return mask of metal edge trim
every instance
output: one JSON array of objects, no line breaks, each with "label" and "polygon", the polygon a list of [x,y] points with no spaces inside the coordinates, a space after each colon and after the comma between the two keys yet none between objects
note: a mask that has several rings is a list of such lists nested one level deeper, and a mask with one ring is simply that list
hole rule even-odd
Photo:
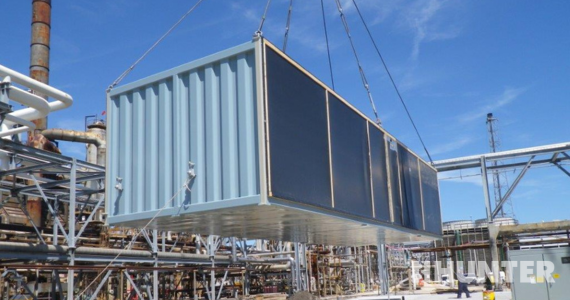
[{"label": "metal edge trim", "polygon": [[[260,47],[261,55],[261,79],[262,93],[260,111],[262,118],[260,132],[263,136],[263,143],[262,145],[264,153],[263,159],[264,161],[264,170],[266,191],[265,195],[272,196],[271,165],[269,130],[268,98],[267,74],[266,43],[267,41],[263,38],[261,38],[261,43]],[[267,198],[264,198],[264,203],[268,204]]]},{"label": "metal edge trim", "polygon": [[330,210],[297,202],[275,197],[270,197],[269,201],[272,205],[281,206],[291,209],[296,209],[326,216],[360,224],[364,224],[372,226],[383,226],[389,229],[408,234],[418,235],[440,239],[441,236],[427,231],[414,229],[392,224],[384,221],[352,215],[337,211]]},{"label": "metal edge trim", "polygon": [[140,88],[141,86],[149,84],[183,72],[189,71],[192,69],[203,66],[216,61],[243,53],[255,49],[255,42],[248,42],[243,44],[227,49],[218,52],[181,65],[175,67],[149,76],[126,84],[115,88],[110,91],[111,96],[115,96],[118,94],[123,93],[135,88]]},{"label": "metal edge trim", "polygon": [[330,119],[329,98],[329,92],[325,89],[325,93],[327,120],[327,126],[328,144],[329,166],[330,177],[331,191],[331,203],[333,209],[335,207],[334,190],[333,164],[332,159],[332,149],[331,138]]},{"label": "metal edge trim", "polygon": [[419,158],[417,161],[418,173],[419,182],[420,194],[420,199],[422,215],[422,226],[423,230],[426,230],[425,212],[424,205],[423,188],[422,184],[422,181],[421,166]]},{"label": "metal edge trim", "polygon": [[390,154],[389,143],[386,139],[386,138],[385,134],[382,139],[383,139],[385,151],[386,172],[387,176],[388,200],[389,199],[390,220],[393,224],[394,222],[394,218],[393,199],[392,187],[391,178],[391,174],[392,172],[390,164]]},{"label": "metal edge trim", "polygon": [[402,189],[402,169],[401,171],[402,166],[400,162],[400,155],[399,151],[396,151],[397,166],[397,171],[398,185],[399,193],[400,209],[400,219],[403,227],[404,223],[404,207]]},{"label": "metal edge trim", "polygon": [[[158,209],[155,210],[142,212],[116,216],[111,216],[107,218],[108,224],[122,226],[124,225],[128,227],[128,223],[137,222],[147,222],[154,217],[155,219],[167,217],[174,217],[180,215],[187,215],[202,212],[208,212],[221,209],[225,209],[242,206],[258,205],[260,202],[260,195],[224,200],[189,205],[187,210],[183,211],[179,206],[167,208],[161,211]],[[158,210],[161,213],[157,214]]]},{"label": "metal edge trim", "polygon": [[366,125],[368,144],[368,156],[369,164],[368,162],[369,168],[369,176],[371,195],[371,199],[373,218],[376,218],[375,205],[374,190],[373,183],[372,162],[371,154],[370,135],[370,129],[369,125],[370,123],[367,119],[366,124]]},{"label": "metal edge trim", "polygon": [[255,62],[256,64],[255,69],[256,75],[255,77],[257,93],[257,116],[258,146],[259,176],[260,204],[267,204],[268,202],[267,198],[270,193],[268,186],[269,182],[268,177],[267,161],[269,157],[266,151],[266,141],[267,137],[265,129],[265,112],[266,92],[265,69],[265,59],[264,42],[263,38],[259,38],[254,41],[255,45]]},{"label": "metal edge trim", "polygon": [[[105,194],[104,192],[105,198],[104,202],[105,208],[105,215],[107,216],[105,219],[105,224],[109,225],[108,221],[108,217],[112,212],[110,211],[111,207],[109,200],[111,197],[111,190],[115,187],[111,187],[110,168],[111,155],[109,155],[110,149],[109,145],[110,137],[108,128],[105,133],[106,149],[105,162],[106,166],[105,171]],[[106,114],[108,120],[112,120],[112,115],[114,112],[110,110],[111,100],[110,92],[106,92]]]}]

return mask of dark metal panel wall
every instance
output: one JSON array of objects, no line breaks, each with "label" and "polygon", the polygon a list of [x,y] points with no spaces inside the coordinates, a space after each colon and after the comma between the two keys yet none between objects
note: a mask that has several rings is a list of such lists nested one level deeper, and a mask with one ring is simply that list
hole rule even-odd
[{"label": "dark metal panel wall", "polygon": [[420,165],[422,192],[424,206],[425,230],[432,233],[438,234],[442,234],[441,213],[438,188],[437,172],[426,165],[425,163],[421,162]]},{"label": "dark metal panel wall", "polygon": [[[438,233],[441,229],[439,210],[439,201],[437,191],[437,178],[433,169],[384,131],[369,120],[314,77],[272,46],[267,46],[265,56],[267,121],[268,155],[268,182],[270,201],[286,200],[327,209],[333,214],[341,213],[370,220],[386,222],[416,230],[424,230],[424,212],[429,214],[427,221],[430,233]],[[430,206],[423,209],[422,196]],[[422,176],[426,177],[427,183],[421,183]],[[425,169],[420,171],[420,163]]]},{"label": "dark metal panel wall", "polygon": [[379,220],[389,222],[390,220],[388,178],[387,173],[386,150],[384,133],[371,124],[368,124],[369,133],[371,169],[375,218]]},{"label": "dark metal panel wall", "polygon": [[268,48],[266,53],[268,108],[271,194],[275,197],[302,202],[308,204],[331,208],[331,188],[329,158],[326,98],[325,90],[314,81],[272,50]]},{"label": "dark metal panel wall", "polygon": [[403,225],[409,228],[421,230],[423,229],[423,222],[421,202],[421,194],[418,164],[418,158],[411,154],[402,146],[398,144],[401,169],[401,181],[403,197]]},{"label": "dark metal panel wall", "polygon": [[370,165],[368,152],[367,121],[333,95],[329,94],[329,105],[332,163],[334,188],[334,197],[335,209],[345,212],[367,217],[373,217],[370,181]]}]

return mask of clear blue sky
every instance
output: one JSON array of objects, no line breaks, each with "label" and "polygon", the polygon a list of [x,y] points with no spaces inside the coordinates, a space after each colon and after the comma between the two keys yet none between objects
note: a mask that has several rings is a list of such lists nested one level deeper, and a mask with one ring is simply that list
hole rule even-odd
[{"label": "clear blue sky", "polygon": [[[570,1],[439,1],[435,0],[405,1],[357,0],[399,86],[430,152],[435,160],[488,152],[485,114],[492,111],[498,119],[503,150],[570,141]],[[125,1],[53,0],[51,84],[68,92],[77,101],[72,108],[50,115],[49,126],[83,130],[83,116],[105,111],[105,88],[133,62],[196,1]],[[250,40],[259,23],[266,0],[204,0],[202,5],[126,78],[126,83]],[[426,157],[350,2],[342,0],[348,21],[366,72],[377,107],[386,129],[424,158]],[[529,171],[512,197],[516,216],[521,222],[536,222],[570,218],[570,178],[553,167]],[[295,0],[287,53],[325,82],[330,82],[319,0]],[[367,115],[373,116],[333,0],[325,0],[336,87],[337,91]],[[0,63],[23,73],[28,73],[31,1],[9,0],[3,2],[0,17],[3,22],[3,38],[0,44]],[[480,177],[468,177],[463,180],[440,180],[444,220],[479,218],[485,217]],[[278,46],[282,44],[289,0],[273,0],[264,29],[264,35]],[[84,146],[63,143],[62,148],[65,154],[84,158]],[[517,174],[509,172],[508,176],[511,182]],[[453,177],[459,174],[443,174],[442,177]]]}]

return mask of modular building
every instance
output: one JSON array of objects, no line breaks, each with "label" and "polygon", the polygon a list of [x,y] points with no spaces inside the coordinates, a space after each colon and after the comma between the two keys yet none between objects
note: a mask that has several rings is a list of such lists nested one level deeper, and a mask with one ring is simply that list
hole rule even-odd
[{"label": "modular building", "polygon": [[442,230],[437,175],[435,169],[355,108],[335,92],[266,40],[261,38],[117,88],[111,91],[108,104],[108,147],[106,203],[109,224],[118,226],[141,227],[150,222],[149,228],[220,235],[228,237],[255,238],[337,245],[361,245],[428,240],[440,237]]}]

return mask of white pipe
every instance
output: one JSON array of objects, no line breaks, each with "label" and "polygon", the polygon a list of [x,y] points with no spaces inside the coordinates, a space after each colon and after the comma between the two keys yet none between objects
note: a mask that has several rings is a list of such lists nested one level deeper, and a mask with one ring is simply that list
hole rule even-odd
[{"label": "white pipe", "polygon": [[[73,101],[72,97],[68,94],[31,78],[18,72],[0,65],[0,77],[9,76],[12,81],[30,88],[35,91],[46,95],[53,98],[57,101],[49,102],[48,104],[49,108],[49,112],[57,111],[68,107],[72,105]],[[29,108],[23,109],[10,113],[15,117],[30,120],[36,119],[38,109],[31,107]]]},{"label": "white pipe", "polygon": [[7,130],[4,130],[0,132],[0,138],[24,132],[33,130],[37,127],[36,126],[33,122],[16,117],[10,114],[9,114],[5,116],[5,120],[13,123],[23,125],[23,127],[20,127]]},{"label": "white pipe", "polygon": [[[7,94],[8,98],[22,104],[31,107],[7,114],[5,119],[7,125],[11,125],[18,124],[25,125],[25,127],[21,127],[2,132],[1,137],[27,131],[35,130],[35,125],[31,127],[24,124],[31,124],[27,121],[43,118],[51,111],[50,106],[46,100],[38,96],[25,91],[11,85],[8,85]],[[2,81],[10,83],[12,78],[8,76]],[[21,110],[29,110],[29,114],[22,114]]]},{"label": "white pipe", "polygon": [[28,120],[33,120],[40,119],[46,116],[51,110],[50,106],[46,100],[38,96],[24,91],[11,85],[8,89],[8,98],[24,105],[29,106],[29,108],[21,109],[13,112],[9,114],[17,118]]},{"label": "white pipe", "polygon": [[34,108],[38,110],[38,112],[42,114],[40,118],[45,116],[50,112],[50,108],[48,102],[40,96],[29,93],[14,86],[9,86],[7,90],[8,92],[7,94],[9,98],[17,102],[30,107]]},{"label": "white pipe", "polygon": [[[62,102],[59,109],[65,108],[70,106],[73,102],[72,97],[68,94],[64,92],[52,87],[48,85],[35,80],[27,76],[15,71],[0,65],[0,76],[10,76],[14,82],[28,87],[35,91],[42,93],[57,100]],[[52,107],[53,112],[53,107],[50,102],[50,107]]]}]

